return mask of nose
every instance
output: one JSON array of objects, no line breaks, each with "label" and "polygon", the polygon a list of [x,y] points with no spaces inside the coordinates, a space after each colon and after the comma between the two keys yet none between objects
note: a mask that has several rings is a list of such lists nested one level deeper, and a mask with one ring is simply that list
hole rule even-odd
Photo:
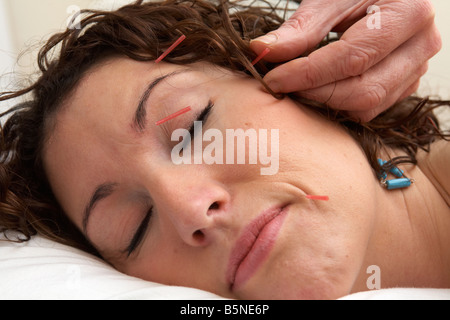
[{"label": "nose", "polygon": [[230,196],[224,185],[209,178],[198,176],[189,177],[185,172],[182,176],[168,175],[160,176],[157,194],[154,198],[157,213],[160,217],[164,228],[163,232],[169,232],[169,228],[176,232],[179,237],[187,244],[193,246],[204,246],[212,241],[219,225],[223,223],[230,201]]}]

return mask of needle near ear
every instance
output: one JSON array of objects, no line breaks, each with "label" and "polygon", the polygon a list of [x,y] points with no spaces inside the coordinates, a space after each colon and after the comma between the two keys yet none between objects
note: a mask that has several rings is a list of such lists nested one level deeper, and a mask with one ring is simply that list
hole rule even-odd
[{"label": "needle near ear", "polygon": [[270,53],[270,49],[268,48],[266,48],[252,63],[253,67],[255,65],[269,53]]}]

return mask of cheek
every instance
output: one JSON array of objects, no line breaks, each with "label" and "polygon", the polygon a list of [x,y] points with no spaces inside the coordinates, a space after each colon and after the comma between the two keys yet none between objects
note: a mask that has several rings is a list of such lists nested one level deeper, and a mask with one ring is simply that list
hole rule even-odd
[{"label": "cheek", "polygon": [[130,259],[124,262],[118,262],[114,264],[114,267],[125,274],[145,280],[167,285],[180,284],[177,280],[177,275],[180,271],[176,267],[178,263],[174,263],[179,256],[175,245],[171,242],[170,246],[168,241],[162,241],[161,236],[153,236],[156,232],[152,228],[151,233],[152,235],[139,250],[138,258],[134,259]]},{"label": "cheek", "polygon": [[188,247],[181,244],[176,240],[167,240],[163,243],[160,241],[153,244],[152,248],[148,248],[143,247],[139,259],[134,261],[128,262],[124,265],[115,266],[117,269],[126,274],[134,277],[164,285],[170,285],[190,287],[215,293],[221,295],[226,295],[225,285],[217,281],[218,274],[220,274],[224,271],[218,271],[217,261],[222,257],[212,259],[215,253],[202,251],[193,251]]},{"label": "cheek", "polygon": [[310,211],[298,212],[292,223],[294,230],[287,231],[286,238],[290,239],[285,251],[280,259],[274,259],[275,263],[264,277],[264,285],[257,283],[248,297],[257,294],[289,298],[334,298],[347,294],[356,278],[365,255],[365,249],[369,240],[377,209],[376,197],[378,184],[372,169],[359,145],[340,127],[296,106],[285,104],[277,114],[272,114],[271,121],[282,123],[284,128],[280,132],[280,171],[276,179],[294,185],[306,193],[329,196],[330,200],[326,202],[310,202]]},{"label": "cheek", "polygon": [[300,107],[293,103],[287,103],[279,107],[278,112],[269,115],[272,122],[280,125],[280,176],[294,176],[300,183],[304,192],[312,192],[317,195],[326,195],[335,200],[341,200],[350,204],[363,202],[372,200],[377,181],[372,169],[360,145],[338,124],[325,119],[312,111]]},{"label": "cheek", "polygon": [[281,101],[262,91],[261,86],[256,80],[252,79],[238,79],[225,80],[221,82],[219,86],[209,89],[214,92],[213,96],[218,97],[214,101],[216,105],[220,107],[221,111],[216,114],[226,128],[250,128],[257,129],[261,128],[268,129],[272,127],[278,128],[281,124],[276,122],[270,121],[275,113],[277,115],[285,101]]}]

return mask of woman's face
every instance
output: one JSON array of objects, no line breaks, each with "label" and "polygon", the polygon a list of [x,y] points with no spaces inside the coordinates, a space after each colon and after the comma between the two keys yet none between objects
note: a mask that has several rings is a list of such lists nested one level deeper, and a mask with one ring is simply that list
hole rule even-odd
[{"label": "woman's face", "polygon": [[[213,292],[222,296],[247,299],[334,298],[349,293],[360,273],[377,206],[374,199],[376,182],[369,165],[358,145],[339,126],[320,117],[289,99],[277,100],[262,90],[260,83],[251,78],[203,63],[183,66],[137,62],[117,57],[97,67],[87,74],[56,116],[44,153],[46,171],[55,194],[63,209],[108,262],[124,273],[163,284],[193,287]],[[189,129],[207,107],[213,105],[203,123],[202,132],[212,129],[216,135],[208,141],[197,131],[191,145],[202,143],[198,160],[206,160],[205,154],[223,159],[223,164],[203,161],[187,163],[175,164],[173,154],[190,158],[187,149],[179,153],[180,139],[172,140],[172,133],[179,128]],[[250,141],[244,150],[238,150],[238,141],[233,148],[225,148],[231,143],[226,134],[230,129],[257,132],[258,151],[261,145],[267,148],[265,155],[272,153],[272,174],[263,174],[261,169],[270,167],[258,153],[256,165],[249,160]],[[245,150],[247,155],[244,163],[226,158],[233,150],[237,156]],[[155,123],[187,107],[191,110],[161,124]],[[309,200],[307,195],[329,195],[329,201]],[[278,159],[279,169],[274,165]]]}]

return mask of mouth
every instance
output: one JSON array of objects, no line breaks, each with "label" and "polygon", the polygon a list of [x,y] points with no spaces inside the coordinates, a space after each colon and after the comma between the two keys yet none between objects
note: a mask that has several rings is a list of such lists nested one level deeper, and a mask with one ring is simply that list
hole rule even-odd
[{"label": "mouth", "polygon": [[251,278],[267,259],[270,252],[277,239],[278,235],[288,211],[288,205],[280,207],[272,208],[262,212],[250,224],[246,226],[231,252],[226,275],[231,291],[237,290],[241,287]]}]

